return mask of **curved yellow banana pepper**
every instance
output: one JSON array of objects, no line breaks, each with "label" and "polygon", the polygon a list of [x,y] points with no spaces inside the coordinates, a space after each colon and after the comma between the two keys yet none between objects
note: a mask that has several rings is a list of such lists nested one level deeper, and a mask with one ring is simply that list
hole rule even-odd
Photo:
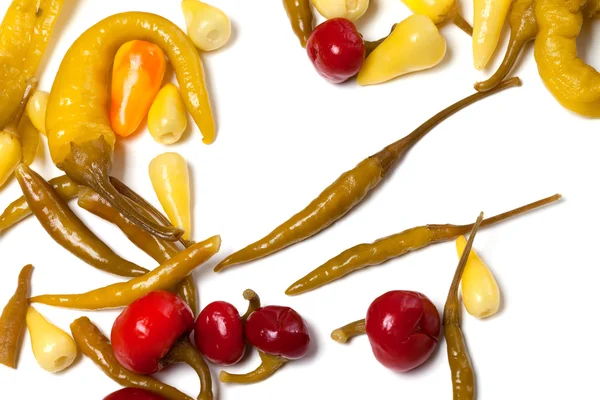
[{"label": "curved yellow banana pepper", "polygon": [[474,0],[474,12],[473,35],[472,39],[474,67],[478,70],[485,68],[496,48],[511,5],[511,0]]},{"label": "curved yellow banana pepper", "polygon": [[405,74],[430,68],[436,65],[443,59],[446,52],[446,41],[440,34],[437,27],[429,17],[422,15],[414,14],[397,24],[391,33],[366,59],[357,77],[358,84],[362,86],[384,82]]},{"label": "curved yellow banana pepper", "polygon": [[540,76],[548,89],[562,106],[583,116],[594,117],[600,117],[600,73],[577,56],[577,37],[580,33],[583,22],[583,14],[586,4],[585,0],[537,0],[535,12],[539,30],[534,46],[534,53]]},{"label": "curved yellow banana pepper", "polygon": [[402,0],[403,2],[413,13],[428,16],[437,26],[451,20],[452,22],[470,36],[473,34],[473,29],[469,23],[460,15],[457,5],[456,0]]}]

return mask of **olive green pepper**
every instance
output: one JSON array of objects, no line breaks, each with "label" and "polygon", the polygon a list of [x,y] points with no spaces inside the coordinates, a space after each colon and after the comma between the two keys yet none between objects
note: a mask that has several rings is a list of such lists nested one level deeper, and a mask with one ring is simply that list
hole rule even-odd
[{"label": "olive green pepper", "polygon": [[310,0],[283,0],[283,4],[286,11],[294,32],[300,41],[302,47],[305,47],[314,27],[314,19],[310,3]]}]

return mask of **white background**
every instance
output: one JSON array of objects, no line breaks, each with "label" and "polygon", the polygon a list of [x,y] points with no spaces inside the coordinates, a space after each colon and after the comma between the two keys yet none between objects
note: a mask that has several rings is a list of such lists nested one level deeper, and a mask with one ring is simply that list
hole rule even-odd
[{"label": "white background", "polygon": [[[549,94],[538,77],[531,47],[517,71],[525,86],[509,90],[460,112],[424,138],[361,206],[318,236],[257,262],[216,275],[211,268],[226,255],[255,240],[302,208],[344,171],[387,144],[403,136],[441,109],[473,92],[472,84],[491,72],[478,73],[472,68],[470,38],[451,24],[440,29],[449,44],[445,60],[436,68],[374,87],[359,88],[355,83],[334,86],[319,78],[293,34],[280,1],[211,0],[232,18],[234,33],[230,44],[217,52],[203,55],[218,125],[218,138],[212,146],[203,145],[195,126],[180,143],[167,149],[182,153],[190,163],[194,187],[194,238],[198,240],[219,233],[223,238],[222,252],[196,272],[201,304],[225,299],[243,310],[242,290],[253,287],[267,304],[291,305],[308,319],[314,346],[307,358],[291,363],[266,382],[251,386],[216,385],[221,400],[335,398],[360,399],[451,399],[450,375],[443,340],[429,363],[413,372],[400,375],[387,370],[374,359],[365,336],[344,347],[328,339],[332,329],[364,316],[371,301],[388,290],[406,289],[424,292],[441,312],[457,260],[453,243],[441,244],[352,275],[322,289],[292,299],[283,294],[289,284],[347,247],[427,223],[471,223],[481,209],[489,216],[559,192],[565,195],[565,201],[481,232],[474,246],[492,269],[505,296],[500,314],[483,322],[465,314],[463,326],[477,376],[477,390],[481,399],[596,399],[600,396],[597,361],[600,357],[598,306],[599,302],[597,246],[600,217],[597,194],[600,142],[597,123],[565,111]],[[28,262],[35,265],[32,294],[81,292],[120,280],[83,263],[53,242],[34,218],[0,236],[0,305],[12,295],[19,269]],[[66,372],[52,376],[36,366],[27,336],[17,371],[0,367],[1,398],[99,399],[119,388],[87,359],[80,359]],[[137,10],[158,13],[185,27],[178,1],[123,0],[119,1],[67,0],[42,70],[41,89],[49,90],[63,54],[78,35],[94,23],[116,12]],[[166,150],[145,132],[118,143],[114,173],[158,206],[146,170],[151,158]],[[366,38],[374,39],[388,32],[391,25],[410,14],[400,0],[375,0],[366,16],[357,25]],[[117,229],[73,206],[76,212],[121,255],[149,268],[156,264],[126,240]],[[39,306],[41,312],[66,331],[74,318],[86,314],[108,334],[118,311],[85,313]],[[188,367],[179,365],[158,376],[195,397],[199,381]],[[586,27],[581,53],[592,63],[599,37]],[[58,175],[47,154],[36,161],[34,168],[48,178]],[[14,180],[0,192],[1,209],[20,194]],[[255,354],[230,371],[249,371],[259,363]],[[464,14],[470,22],[472,5],[464,3]],[[5,10],[10,0],[0,0],[0,9]]]}]

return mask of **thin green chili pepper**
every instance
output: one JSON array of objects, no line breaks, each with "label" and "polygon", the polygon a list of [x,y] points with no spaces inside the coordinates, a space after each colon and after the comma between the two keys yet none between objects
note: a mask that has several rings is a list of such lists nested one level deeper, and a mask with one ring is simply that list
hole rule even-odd
[{"label": "thin green chili pepper", "polygon": [[289,360],[282,357],[264,353],[263,351],[257,350],[261,359],[261,364],[253,371],[243,374],[232,374],[225,371],[221,371],[219,377],[220,381],[224,383],[250,384],[264,381],[271,376],[289,361]]},{"label": "thin green chili pepper", "polygon": [[200,354],[197,349],[193,346],[188,337],[185,337],[174,345],[163,360],[169,363],[184,363],[192,367],[200,378],[201,390],[197,400],[213,400],[212,381],[210,370],[204,358]]},{"label": "thin green chili pepper", "polygon": [[283,4],[291,24],[294,32],[300,41],[302,47],[306,47],[306,44],[314,28],[314,19],[310,3],[310,0],[283,0]]},{"label": "thin green chili pepper", "polygon": [[0,317],[0,363],[14,369],[16,367],[24,333],[26,328],[26,316],[28,305],[27,299],[30,288],[30,282],[33,265],[27,265],[21,271],[18,278],[18,285],[14,294],[5,307]]},{"label": "thin green chili pepper", "polygon": [[351,170],[343,174],[304,209],[279,226],[265,237],[226,258],[215,267],[215,273],[234,265],[244,263],[264,257],[309,237],[321,231],[343,216],[362,200],[387,174],[393,165],[415,144],[432,129],[441,122],[458,111],[475,102],[495,93],[514,86],[520,86],[521,82],[518,78],[513,78],[503,82],[490,91],[478,93],[469,96],[440,112],[423,124],[409,135],[389,145],[374,155],[364,160]]},{"label": "thin green chili pepper", "polygon": [[366,319],[362,319],[350,323],[346,325],[336,329],[331,333],[331,338],[335,341],[339,343],[345,343],[353,337],[361,335],[366,334]]},{"label": "thin green chili pepper", "polygon": [[[337,256],[331,259],[291,285],[285,292],[289,295],[297,295],[321,287],[355,271],[374,265],[378,265],[392,259],[433,244],[444,242],[465,234],[471,229],[473,225],[446,225],[425,225],[409,229],[397,234],[382,238],[370,244],[360,244],[344,251]],[[527,212],[560,199],[561,194],[555,195],[484,220],[482,226],[486,227]]]}]

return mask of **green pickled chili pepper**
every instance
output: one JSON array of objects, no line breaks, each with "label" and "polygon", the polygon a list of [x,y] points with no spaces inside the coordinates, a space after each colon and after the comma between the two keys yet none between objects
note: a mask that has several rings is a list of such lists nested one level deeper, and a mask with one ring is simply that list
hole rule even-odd
[{"label": "green pickled chili pepper", "polygon": [[17,289],[3,310],[0,319],[0,363],[14,369],[16,367],[21,346],[26,326],[26,316],[28,305],[28,295],[30,288],[30,282],[33,265],[28,265],[23,267],[19,275]]},{"label": "green pickled chili pepper", "polygon": [[438,124],[458,111],[488,96],[514,86],[520,86],[521,82],[518,78],[513,78],[503,82],[490,91],[477,93],[467,97],[435,115],[407,136],[389,145],[374,155],[364,160],[351,170],[343,174],[304,209],[276,228],[269,234],[263,238],[234,253],[219,263],[215,268],[215,273],[234,265],[244,263],[264,257],[307,238],[323,230],[342,217],[361,201],[387,174],[393,165],[415,144]]},{"label": "green pickled chili pepper", "polygon": [[306,44],[314,28],[314,19],[310,3],[310,0],[283,0],[283,4],[291,24],[294,32],[300,41],[301,47],[306,47]]},{"label": "green pickled chili pepper", "polygon": [[473,226],[467,243],[456,270],[448,295],[443,314],[444,335],[446,340],[448,359],[451,371],[453,390],[453,400],[473,400],[475,396],[475,379],[471,363],[461,327],[461,307],[459,302],[458,293],[460,283],[472,246],[474,239],[483,219],[483,213],[481,213]]},{"label": "green pickled chili pepper", "polygon": [[20,164],[16,169],[15,174],[30,209],[50,236],[63,247],[90,265],[101,270],[125,277],[145,275],[146,270],[120,257],[94,234],[72,211],[55,189],[39,175],[24,164]]},{"label": "green pickled chili pepper", "polygon": [[[289,295],[297,295],[321,287],[355,271],[374,265],[378,265],[392,259],[433,244],[449,241],[467,233],[473,225],[455,225],[445,224],[443,225],[426,225],[412,228],[396,234],[382,238],[370,244],[360,244],[344,251],[337,256],[331,259],[291,285],[285,292]],[[561,198],[560,193],[484,220],[481,227],[486,227],[554,202]]]},{"label": "green pickled chili pepper", "polygon": [[86,317],[81,317],[73,322],[70,327],[72,335],[78,347],[84,355],[91,359],[106,375],[114,381],[123,386],[144,389],[149,391],[168,400],[192,400],[194,399],[176,389],[149,376],[140,375],[125,369],[120,365],[115,356],[111,345],[107,337]]},{"label": "green pickled chili pepper", "polygon": [[248,373],[242,374],[232,374],[225,371],[221,371],[219,377],[220,381],[224,383],[251,384],[261,382],[269,378],[270,377],[289,361],[289,360],[279,356],[270,355],[258,350],[258,352],[261,359],[261,364],[254,370]]},{"label": "green pickled chili pepper", "polygon": [[213,400],[212,381],[210,370],[204,358],[192,344],[188,337],[185,337],[174,345],[164,359],[164,361],[172,364],[177,363],[184,363],[192,367],[195,371],[200,379],[201,391],[198,397],[198,400]]}]

